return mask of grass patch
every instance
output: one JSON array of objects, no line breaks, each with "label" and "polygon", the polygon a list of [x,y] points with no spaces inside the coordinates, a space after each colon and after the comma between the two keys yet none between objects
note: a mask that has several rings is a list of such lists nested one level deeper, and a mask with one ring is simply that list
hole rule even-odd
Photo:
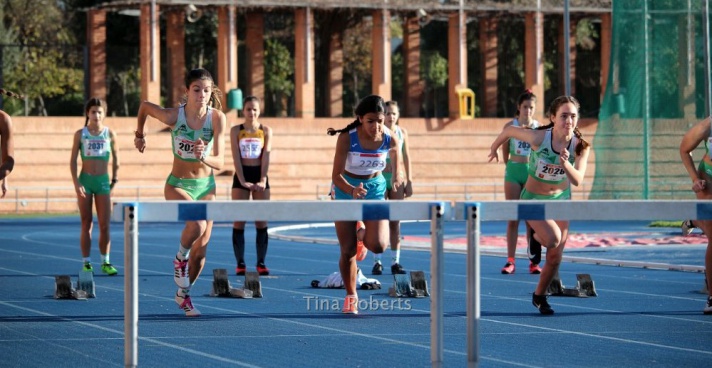
[{"label": "grass patch", "polygon": [[655,227],[676,228],[680,228],[682,224],[682,220],[678,221],[655,221],[651,222],[648,226],[651,227]]}]

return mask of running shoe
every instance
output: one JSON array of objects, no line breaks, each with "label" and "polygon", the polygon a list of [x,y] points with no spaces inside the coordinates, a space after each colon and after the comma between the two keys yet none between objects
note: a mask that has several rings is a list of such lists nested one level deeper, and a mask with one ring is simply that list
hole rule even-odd
[{"label": "running shoe", "polygon": [[407,273],[402,266],[398,263],[394,263],[391,267],[391,271],[393,275],[398,274],[405,274]]},{"label": "running shoe", "polygon": [[703,309],[703,313],[706,315],[712,314],[712,296],[708,296],[707,302],[705,308]]},{"label": "running shoe", "polygon": [[190,283],[188,274],[187,270],[188,264],[188,260],[180,260],[176,258],[173,262],[174,264],[174,281],[178,287],[182,288],[186,288],[190,287]]},{"label": "running shoe", "polygon": [[530,261],[529,269],[529,273],[532,274],[541,274],[542,270],[540,266],[531,262]]},{"label": "running shoe", "polygon": [[342,309],[342,313],[347,314],[357,314],[359,313],[358,308],[358,297],[355,295],[347,295],[344,300],[344,304]]},{"label": "running shoe", "polygon": [[184,297],[180,296],[181,295],[176,294],[175,299],[176,303],[178,304],[180,309],[184,311],[187,317],[197,317],[201,315],[201,314],[193,305],[189,294]]},{"label": "running shoe", "polygon": [[362,229],[365,229],[365,223],[362,221],[357,221],[356,224],[356,230],[357,232]]},{"label": "running shoe", "polygon": [[692,221],[688,219],[689,220],[684,220],[681,225],[681,231],[683,236],[687,236],[691,234],[695,227],[692,222]]},{"label": "running shoe", "polygon": [[539,264],[541,260],[541,256],[542,248],[541,244],[534,238],[534,231],[533,229],[529,232],[528,239],[527,254],[529,258],[532,263]]},{"label": "running shoe", "polygon": [[373,267],[372,270],[372,275],[382,275],[383,271],[383,267],[381,263],[377,261],[378,262],[375,262]]},{"label": "running shoe", "polygon": [[504,274],[511,274],[515,273],[515,265],[513,262],[509,262],[509,260],[501,270],[501,273]]},{"label": "running shoe", "polygon": [[539,311],[542,315],[553,315],[554,311],[549,304],[547,300],[547,296],[545,295],[539,295],[533,294],[532,303]]},{"label": "running shoe", "polygon": [[116,268],[111,264],[109,263],[103,263],[101,267],[103,273],[109,275],[109,276],[113,276],[117,274],[118,272]]},{"label": "running shoe", "polygon": [[239,262],[236,268],[236,275],[240,276],[245,275],[246,271],[246,266],[244,262]]},{"label": "running shoe", "polygon": [[270,274],[269,270],[264,263],[260,262],[261,263],[258,263],[256,267],[257,271],[261,276],[266,276]]},{"label": "running shoe", "polygon": [[356,260],[360,262],[361,261],[362,261],[367,257],[368,251],[364,244],[362,240],[357,240],[356,249]]},{"label": "running shoe", "polygon": [[93,268],[90,262],[85,262],[83,266],[82,271],[89,272],[93,272]]}]

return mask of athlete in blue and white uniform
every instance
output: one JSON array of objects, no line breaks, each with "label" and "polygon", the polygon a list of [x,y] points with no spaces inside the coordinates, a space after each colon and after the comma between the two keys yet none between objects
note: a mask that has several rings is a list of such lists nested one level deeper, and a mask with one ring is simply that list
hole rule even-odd
[{"label": "athlete in blue and white uniform", "polygon": [[[386,181],[381,172],[386,164],[386,157],[390,155],[394,174],[392,181],[394,188],[404,181],[398,170],[399,154],[397,150],[399,142],[384,125],[384,100],[380,96],[370,95],[361,100],[355,110],[356,120],[341,130],[331,128],[326,132],[330,135],[339,134],[336,147],[332,172],[332,181],[334,185],[335,200],[354,199],[384,200]],[[358,314],[358,298],[356,292],[357,260],[363,260],[366,256],[365,247],[375,253],[382,253],[389,241],[388,220],[367,220],[364,239],[364,250],[357,249],[356,221],[336,221],[335,226],[341,250],[339,265],[347,295],[342,309],[343,313]]]}]

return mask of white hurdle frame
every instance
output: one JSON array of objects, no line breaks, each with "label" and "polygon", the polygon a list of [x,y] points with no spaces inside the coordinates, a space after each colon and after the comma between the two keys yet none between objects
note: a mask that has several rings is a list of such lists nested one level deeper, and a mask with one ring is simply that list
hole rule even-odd
[{"label": "white hurdle frame", "polygon": [[565,219],[571,221],[637,220],[641,221],[664,220],[712,220],[712,201],[636,200],[496,201],[466,202],[451,203],[432,201],[335,201],[170,201],[116,203],[111,220],[124,221],[125,241],[125,367],[137,367],[138,352],[138,222],[177,222],[201,220],[212,220],[217,222],[254,221],[316,222],[325,221],[390,220],[431,220],[431,363],[433,367],[441,367],[443,360],[443,233],[444,220],[467,221],[467,276],[466,319],[468,367],[479,367],[480,275],[480,243],[481,221]]},{"label": "white hurdle frame", "polygon": [[664,220],[712,220],[712,201],[638,200],[592,200],[588,201],[556,200],[543,201],[539,200],[511,200],[505,201],[458,202],[453,205],[453,220],[467,220],[467,297],[467,310],[466,315],[468,368],[479,367],[480,276],[480,239],[481,221],[539,220],[554,219],[565,219],[571,221],[601,221],[618,220],[641,221]]},{"label": "white hurdle frame", "polygon": [[431,358],[434,366],[441,366],[443,353],[443,295],[442,271],[443,267],[443,224],[446,218],[450,218],[450,203],[433,201],[419,201],[336,200],[332,201],[163,201],[115,203],[112,217],[114,221],[124,221],[125,282],[124,321],[125,326],[124,357],[126,367],[136,367],[138,363],[138,242],[139,222],[178,222],[202,220],[211,220],[216,222],[253,221],[274,221],[297,222],[379,220],[431,220],[431,239],[433,243],[431,257]]}]

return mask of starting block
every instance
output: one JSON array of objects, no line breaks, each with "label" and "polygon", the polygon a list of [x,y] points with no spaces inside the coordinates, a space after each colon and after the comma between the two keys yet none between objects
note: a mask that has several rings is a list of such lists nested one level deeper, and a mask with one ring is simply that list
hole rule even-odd
[{"label": "starting block", "polygon": [[71,279],[69,275],[60,275],[55,277],[55,290],[54,299],[68,299],[83,300],[87,300],[88,295],[86,291],[82,290],[75,290],[72,286]]},{"label": "starting block", "polygon": [[557,272],[547,290],[547,294],[554,296],[586,297],[592,297],[597,296],[594,283],[589,274],[577,274],[577,286],[574,288],[566,288],[563,284]]},{"label": "starting block", "polygon": [[[214,269],[213,274],[214,278],[210,295],[214,297],[228,297],[249,299],[255,297],[261,297],[261,292],[259,296],[254,295],[253,291],[247,287],[247,281],[246,283],[246,287],[242,289],[232,287],[228,279],[227,269]],[[259,280],[256,281],[259,285]],[[260,287],[260,293],[261,291],[261,285]]]},{"label": "starting block", "polygon": [[405,274],[394,274],[394,286],[389,289],[389,296],[394,297],[410,297],[419,298],[429,296],[428,284],[423,271],[412,271],[410,274],[410,278]]},{"label": "starting block", "polygon": [[96,293],[95,292],[95,285],[93,277],[93,271],[83,271],[83,270],[79,272],[79,275],[76,288],[77,290],[86,292],[88,298],[95,298]]},{"label": "starting block", "polygon": [[263,296],[261,285],[259,278],[259,272],[245,272],[245,280],[244,287],[246,290],[250,290],[255,298],[262,298]]}]

